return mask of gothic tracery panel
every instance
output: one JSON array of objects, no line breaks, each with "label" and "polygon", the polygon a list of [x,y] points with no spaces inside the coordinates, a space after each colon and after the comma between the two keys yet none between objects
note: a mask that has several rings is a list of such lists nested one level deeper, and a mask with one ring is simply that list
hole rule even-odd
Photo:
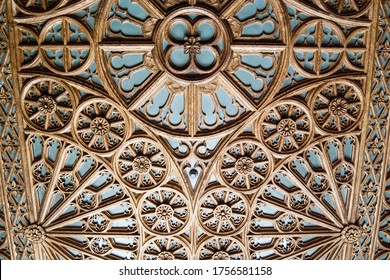
[{"label": "gothic tracery panel", "polygon": [[162,0],[52,1],[0,0],[0,150],[1,154],[0,231],[0,259],[132,259],[155,260],[192,259],[211,260],[278,259],[389,259],[389,120],[388,61],[390,57],[389,26],[390,7],[387,1],[327,0]]}]

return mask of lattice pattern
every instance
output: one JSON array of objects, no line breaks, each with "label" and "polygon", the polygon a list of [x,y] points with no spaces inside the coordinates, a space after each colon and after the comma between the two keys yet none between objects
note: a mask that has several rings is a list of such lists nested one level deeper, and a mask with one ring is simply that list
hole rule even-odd
[{"label": "lattice pattern", "polygon": [[[375,155],[374,168],[371,174],[366,173],[363,178],[365,183],[360,196],[360,205],[367,205],[369,211],[364,211],[360,217],[362,223],[367,223],[372,227],[373,237],[365,242],[376,242],[370,248],[369,255],[363,255],[367,258],[384,259],[389,259],[389,250],[390,246],[389,237],[389,211],[390,207],[389,198],[390,176],[390,165],[389,156],[390,151],[387,144],[389,137],[388,131],[389,127],[390,93],[387,74],[390,68],[388,61],[390,52],[389,48],[390,40],[387,35],[390,30],[388,21],[390,17],[390,8],[389,3],[383,2],[379,8],[379,19],[375,63],[375,70],[377,74],[373,82],[372,106],[370,110],[372,118],[376,121],[376,125],[371,127],[367,150],[371,153]],[[368,199],[372,200],[369,204]]]},{"label": "lattice pattern", "polygon": [[388,35],[389,6],[387,2],[347,0],[236,0],[145,0],[29,1],[1,1],[0,100],[1,165],[0,232],[0,258],[29,259],[144,259],[158,260],[187,259],[389,259],[388,199],[390,168],[388,158],[389,102],[387,76],[390,45]]},{"label": "lattice pattern", "polygon": [[[0,259],[10,259],[9,237],[7,233],[5,212],[4,193],[5,189],[1,186],[0,195]],[[0,37],[2,44],[2,48],[0,52],[1,61],[1,65],[6,65],[6,63],[9,63],[9,55],[8,40],[6,24],[6,19],[5,17],[6,7],[2,0],[0,3],[1,12],[0,15],[0,22],[1,26],[0,33]],[[2,67],[0,74],[1,83],[2,105],[6,101],[11,97],[12,99],[12,94],[8,95],[5,94],[5,78],[4,67]],[[4,111],[0,111],[1,117],[7,116]],[[0,181],[2,186],[4,178],[2,177]]]},{"label": "lattice pattern", "polygon": [[6,13],[8,6],[2,0],[0,21],[1,23],[1,39],[2,49],[0,55],[1,62],[0,81],[1,106],[0,115],[2,120],[1,127],[1,153],[2,175],[1,181],[2,183],[3,206],[1,212],[9,212],[4,216],[9,218],[3,223],[13,230],[7,232],[8,238],[8,245],[6,239],[1,247],[2,256],[10,256],[15,259],[34,259],[35,255],[31,241],[25,238],[24,233],[24,228],[29,225],[30,220],[29,209],[27,203],[26,181],[24,175],[21,151],[21,142],[19,139],[19,120],[17,114],[15,88],[14,82],[12,75],[13,64],[11,64],[10,37],[10,31],[7,22]]}]

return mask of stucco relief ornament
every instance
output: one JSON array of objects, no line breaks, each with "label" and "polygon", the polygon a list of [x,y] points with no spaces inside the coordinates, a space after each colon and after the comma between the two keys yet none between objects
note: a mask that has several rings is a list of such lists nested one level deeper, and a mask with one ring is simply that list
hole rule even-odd
[{"label": "stucco relief ornament", "polygon": [[37,102],[38,109],[41,113],[46,115],[51,114],[56,110],[57,104],[53,98],[49,96],[43,96],[39,98]]},{"label": "stucco relief ornament", "polygon": [[101,136],[106,135],[110,128],[110,126],[109,122],[104,118],[98,117],[93,119],[90,125],[91,132],[94,134],[99,135]]},{"label": "stucco relief ornament", "polygon": [[297,128],[296,127],[296,122],[289,118],[285,119],[282,119],[278,124],[277,129],[280,135],[281,135],[284,137],[288,137],[293,135]]},{"label": "stucco relief ornament", "polygon": [[235,165],[235,167],[238,173],[241,174],[246,175],[253,171],[254,167],[254,162],[251,158],[245,157],[238,159]]},{"label": "stucco relief ornament", "polygon": [[42,243],[46,238],[46,233],[44,229],[39,225],[35,224],[34,224],[27,226],[24,230],[24,234],[26,235],[27,239],[34,243]]},{"label": "stucco relief ornament", "polygon": [[110,242],[107,238],[103,237],[94,237],[90,242],[90,249],[95,253],[99,255],[104,255],[108,253],[109,253],[112,248],[112,246]]},{"label": "stucco relief ornament", "polygon": [[67,1],[63,0],[43,0],[39,1],[27,0],[14,0],[15,4],[21,9],[25,12],[30,13],[34,13],[38,14],[52,11],[54,9],[62,5]]},{"label": "stucco relief ornament", "polygon": [[368,196],[371,196],[376,194],[379,188],[377,185],[372,182],[370,182],[370,183],[364,186],[363,185],[362,192],[362,193]]},{"label": "stucco relief ornament", "polygon": [[223,251],[219,251],[215,253],[214,254],[212,257],[213,260],[230,260],[230,257],[228,253]]},{"label": "stucco relief ornament", "polygon": [[190,37],[185,37],[184,40],[185,41],[184,46],[184,53],[187,54],[192,54],[192,55],[201,53],[201,46],[200,42],[201,38],[198,36],[196,37],[192,36]]},{"label": "stucco relief ornament", "polygon": [[144,246],[141,250],[141,259],[146,260],[185,260],[189,259],[190,251],[185,241],[180,238],[174,237],[164,237],[158,236],[160,237],[155,237],[147,241]]},{"label": "stucco relief ornament", "polygon": [[246,250],[243,244],[237,239],[230,237],[211,237],[207,239],[202,243],[198,247],[196,255],[198,260],[241,260],[246,259]]},{"label": "stucco relief ornament", "polygon": [[371,3],[371,1],[367,0],[321,0],[324,6],[332,12],[336,14],[344,15],[346,16],[358,14],[363,12],[368,8]]},{"label": "stucco relief ornament", "polygon": [[159,253],[157,257],[157,260],[174,260],[175,258],[173,254],[169,252],[165,251],[164,251],[160,253]]},{"label": "stucco relief ornament", "polygon": [[163,221],[167,221],[171,219],[173,217],[174,213],[174,212],[171,206],[166,204],[161,204],[163,205],[159,205],[156,209],[156,216],[159,220]]},{"label": "stucco relief ornament", "polygon": [[220,221],[225,221],[230,219],[232,214],[232,208],[226,205],[220,205],[215,208],[213,213],[215,218]]},{"label": "stucco relief ornament", "polygon": [[6,93],[5,92],[3,88],[1,88],[0,91],[0,103],[4,105],[8,103],[7,102],[10,100],[10,96]]},{"label": "stucco relief ornament", "polygon": [[358,226],[354,225],[349,225],[344,228],[341,233],[341,239],[346,243],[350,243],[350,244],[354,243],[359,240],[358,239],[362,237],[364,232],[363,229]]},{"label": "stucco relief ornament", "polygon": [[104,215],[99,213],[100,214],[95,214],[89,217],[87,223],[90,228],[94,231],[97,232],[101,232],[105,231],[108,227],[110,223],[109,219],[108,217]]},{"label": "stucco relief ornament", "polygon": [[247,218],[248,209],[246,200],[241,194],[233,191],[227,191],[220,187],[207,193],[200,199],[198,207],[198,220],[203,229],[212,234],[224,235],[228,235],[234,232],[238,232],[243,226]]},{"label": "stucco relief ornament", "polygon": [[343,98],[335,98],[335,99],[331,101],[329,105],[329,109],[330,113],[336,116],[341,116],[347,113],[347,105],[348,101]]},{"label": "stucco relief ornament", "polygon": [[290,237],[282,237],[278,242],[275,248],[281,254],[288,254],[292,252],[295,248],[296,247],[296,243],[294,239]]},{"label": "stucco relief ornament", "polygon": [[76,109],[72,130],[79,143],[89,150],[103,154],[103,153],[108,155],[116,150],[123,142],[126,137],[132,130],[132,122],[128,121],[124,113],[119,106],[112,102],[98,98],[85,101]]},{"label": "stucco relief ornament", "polygon": [[[331,228],[331,241],[355,244],[364,236],[365,228],[348,224],[353,202],[348,197],[358,197],[354,187],[356,181],[368,195],[380,191],[380,182],[362,184],[353,178],[358,173],[353,150],[354,146],[348,137],[364,126],[360,120],[370,106],[360,87],[369,88],[362,79],[366,65],[349,80],[337,78],[351,70],[347,50],[356,38],[359,54],[371,57],[374,44],[366,45],[364,39],[376,29],[370,20],[378,18],[366,9],[372,2],[379,11],[385,4],[366,0],[265,1],[185,0],[141,1],[109,0],[98,5],[93,1],[77,4],[68,0],[15,0],[15,28],[36,28],[37,67],[22,71],[20,101],[24,119],[19,128],[28,128],[20,136],[42,135],[22,150],[31,168],[25,177],[40,183],[27,188],[28,215],[39,222],[19,229],[29,243],[51,243],[56,237],[58,252],[37,252],[36,257],[123,258],[137,258],[167,260],[196,258],[217,260],[248,259],[252,234],[269,239],[276,256],[299,258],[301,253],[317,257],[304,247],[301,235],[308,237],[310,250],[320,252],[324,258],[336,258],[346,253],[327,254],[317,245],[315,237],[325,246],[326,231],[319,228]],[[333,145],[315,162],[314,148],[325,151],[323,143],[311,141],[328,137],[332,133],[343,136],[347,147],[343,150]],[[251,203],[258,199],[268,203],[257,232],[248,232],[255,207]],[[302,83],[308,86],[305,95],[282,82],[288,67],[293,69],[296,88]],[[330,17],[320,18],[320,13],[333,15],[345,25],[350,21],[364,24],[343,34]],[[178,173],[186,164],[192,168],[188,173],[199,181],[193,187]],[[376,137],[369,143],[359,136],[362,144],[368,143],[371,152],[378,153],[385,149]],[[386,59],[390,57],[390,44],[379,39],[379,53]],[[23,199],[24,183],[15,181],[8,187]],[[307,147],[314,149],[299,155],[297,168],[280,158],[293,158]],[[168,143],[161,139],[174,134],[185,144]],[[303,58],[300,65],[290,64],[297,48]],[[179,158],[170,149],[180,150],[188,143],[188,154]],[[383,92],[376,101],[381,110],[389,101]],[[313,1],[307,8],[313,18],[307,18],[298,8]],[[196,141],[203,137],[207,155],[203,156]],[[39,29],[27,20],[39,14]],[[7,139],[2,142],[11,156],[11,142]],[[214,129],[222,141],[213,146]],[[124,224],[126,220],[138,228],[132,232]],[[268,194],[264,191],[265,184],[275,184]],[[0,93],[0,102],[7,102],[8,94]],[[273,177],[276,168],[287,176]],[[36,164],[39,157],[51,167]],[[103,83],[90,86],[97,76]],[[294,38],[295,34],[304,42],[301,47]],[[276,206],[275,216],[265,212]],[[327,68],[321,69],[322,62],[332,64]],[[311,85],[313,76],[323,76]],[[375,170],[385,167],[373,162]],[[290,20],[295,30],[286,29]],[[13,64],[11,69],[28,69]],[[26,52],[15,60],[20,64]],[[267,223],[269,228],[261,232],[261,226]],[[336,65],[344,68],[335,75]],[[130,29],[138,30],[138,34],[128,34]],[[217,117],[216,124],[205,119]],[[355,32],[362,32],[362,38],[355,36]],[[142,138],[141,130],[150,135]],[[22,203],[15,208],[21,213]],[[196,164],[188,163],[195,156]],[[61,35],[62,40],[50,40]],[[211,166],[210,173],[202,171]],[[107,173],[111,179],[103,181]]]},{"label": "stucco relief ornament", "polygon": [[158,187],[164,182],[167,175],[170,171],[170,166],[165,154],[160,146],[153,140],[146,138],[134,138],[126,143],[123,148],[116,153],[115,162],[115,167],[123,183],[130,187],[132,190],[139,191],[144,191]]},{"label": "stucco relief ornament", "polygon": [[385,58],[386,58],[386,59],[390,57],[390,46],[389,41],[386,41],[382,46],[381,44],[380,49],[379,53]]},{"label": "stucco relief ornament", "polygon": [[134,169],[137,173],[142,174],[148,173],[152,166],[150,159],[144,156],[139,156],[135,158],[133,164]]}]

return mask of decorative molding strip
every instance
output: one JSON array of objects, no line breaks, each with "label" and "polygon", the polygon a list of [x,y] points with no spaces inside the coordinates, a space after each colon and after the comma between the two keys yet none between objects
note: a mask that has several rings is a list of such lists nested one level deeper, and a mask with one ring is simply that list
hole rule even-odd
[{"label": "decorative molding strip", "polygon": [[24,165],[21,154],[20,128],[19,123],[15,89],[15,81],[12,75],[16,75],[14,66],[12,61],[11,44],[12,44],[10,35],[13,34],[9,27],[7,19],[9,8],[7,1],[2,1],[1,6],[1,42],[2,46],[1,53],[0,86],[0,108],[1,126],[0,133],[1,171],[2,193],[4,213],[4,218],[8,234],[9,252],[12,259],[34,259],[34,252],[31,241],[25,238],[24,232],[30,221],[28,209],[28,201],[26,193],[26,187],[25,176],[23,168]]},{"label": "decorative molding strip", "polygon": [[381,164],[377,172],[381,172],[381,181],[376,184],[369,185],[369,187],[374,187],[378,194],[378,203],[375,210],[376,217],[373,230],[374,235],[369,258],[390,260],[390,147],[390,136],[389,136],[390,122],[390,39],[389,35],[390,31],[390,5],[389,1],[381,1],[379,15],[380,15],[379,28],[377,40],[377,53],[375,58],[376,64],[376,71],[375,76],[377,79],[373,89],[373,101],[375,105],[375,109],[381,118],[375,120],[379,125],[380,130],[376,133],[372,143],[371,151],[376,150],[380,151],[376,157]]},{"label": "decorative molding strip", "polygon": [[[390,92],[389,90],[390,50],[389,46],[390,40],[389,35],[390,27],[389,23],[390,13],[389,5],[388,1],[380,1],[378,4],[377,17],[379,16],[377,27],[377,34],[375,40],[376,44],[373,58],[374,64],[372,86],[368,116],[365,145],[361,178],[362,182],[358,200],[357,219],[358,224],[366,231],[366,235],[360,239],[359,245],[354,247],[352,254],[352,259],[373,259],[378,246],[386,251],[386,243],[388,244],[382,233],[378,232],[378,229],[383,227],[383,219],[386,219],[386,211],[383,207],[387,207],[388,203],[386,195],[386,191],[387,169],[386,165],[389,160],[387,153],[390,142],[388,131],[390,127],[389,122],[390,118],[389,111],[390,106],[389,101]],[[389,248],[387,247],[387,255]]]}]

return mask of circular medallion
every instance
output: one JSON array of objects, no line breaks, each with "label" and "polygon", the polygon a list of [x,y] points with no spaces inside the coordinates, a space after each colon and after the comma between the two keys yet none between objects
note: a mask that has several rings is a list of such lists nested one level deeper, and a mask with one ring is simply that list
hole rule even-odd
[{"label": "circular medallion", "polygon": [[254,169],[254,161],[250,158],[246,157],[242,157],[237,160],[235,164],[235,168],[237,172],[237,173],[241,174],[246,175],[253,171]]},{"label": "circular medallion", "polygon": [[92,252],[98,255],[104,255],[108,254],[111,250],[112,249],[112,245],[108,238],[102,237],[95,237],[91,240],[89,245]]},{"label": "circular medallion", "polygon": [[65,130],[68,126],[71,120],[75,106],[75,100],[72,92],[68,86],[61,82],[53,79],[47,79],[35,78],[26,84],[22,92],[22,110],[26,120],[30,125],[39,130],[49,132],[57,132]]},{"label": "circular medallion", "polygon": [[144,227],[148,231],[152,234],[159,235],[171,235],[183,231],[187,225],[190,218],[190,214],[189,203],[186,197],[180,192],[171,186],[168,187],[162,187],[157,190],[148,191],[141,199],[139,205],[139,216]]},{"label": "circular medallion", "polygon": [[167,221],[171,219],[174,215],[174,212],[171,206],[166,204],[160,204],[156,209],[156,216],[159,220],[163,221]]},{"label": "circular medallion", "polygon": [[[175,2],[175,8],[160,10],[164,5],[171,5],[173,1],[140,1],[133,3],[124,1],[112,2],[100,10],[100,17],[96,21],[94,40],[97,46],[96,57],[97,72],[109,74],[101,77],[109,93],[116,96],[123,106],[129,110],[141,125],[147,126],[165,137],[177,136],[183,139],[198,139],[225,135],[237,129],[241,122],[236,121],[242,118],[249,119],[254,108],[265,102],[279,90],[288,67],[288,55],[292,46],[290,42],[291,37],[284,26],[288,26],[288,18],[283,15],[283,5],[277,1],[266,1],[255,4],[235,4],[232,0],[220,5],[221,10],[209,1],[193,4],[183,1]],[[140,18],[135,14],[142,11]]]},{"label": "circular medallion", "polygon": [[248,203],[244,197],[237,192],[227,190],[223,188],[217,188],[206,193],[199,201],[199,206],[197,206],[198,216],[199,223],[203,229],[212,234],[225,235],[229,235],[237,232],[241,230],[247,220],[248,211]]},{"label": "circular medallion", "polygon": [[276,153],[285,154],[295,152],[304,147],[308,143],[311,138],[313,131],[312,127],[313,127],[309,112],[305,105],[293,100],[287,100],[278,103],[265,110],[259,122],[259,129],[257,133],[258,137],[262,139],[263,143],[271,150]]},{"label": "circular medallion", "polygon": [[132,129],[132,123],[126,121],[125,113],[114,103],[108,100],[96,98],[88,100],[81,104],[75,113],[74,124],[72,128],[77,140],[87,149],[96,152],[107,154],[114,152],[126,139],[127,136]]},{"label": "circular medallion", "polygon": [[152,166],[150,159],[144,156],[138,156],[134,158],[133,165],[135,171],[139,174],[144,174],[149,172]]},{"label": "circular medallion", "polygon": [[90,64],[94,58],[94,48],[91,46],[93,41],[90,33],[87,27],[82,22],[70,17],[57,17],[47,22],[40,33],[39,40],[40,49],[39,50],[42,60],[45,66],[56,74],[73,76],[82,73]]},{"label": "circular medallion", "polygon": [[211,11],[199,8],[192,7],[188,8],[175,10],[164,19],[158,28],[155,45],[155,51],[160,65],[175,77],[185,80],[190,81],[209,79],[215,73],[226,66],[230,53],[230,44],[228,38],[228,31],[224,23]]},{"label": "circular medallion", "polygon": [[157,187],[164,183],[166,178],[170,171],[170,166],[165,154],[163,151],[161,146],[156,142],[147,138],[134,138],[126,143],[122,149],[116,154],[114,164],[116,171],[123,183],[132,189],[132,191],[140,192],[152,189]]},{"label": "circular medallion", "polygon": [[363,94],[361,88],[352,82],[347,80],[342,80],[338,81],[334,81],[326,83],[317,89],[311,101],[311,106],[310,106],[313,117],[317,125],[324,131],[332,133],[338,133],[347,131],[354,127],[359,121],[363,112]]},{"label": "circular medallion", "polygon": [[107,134],[110,129],[110,125],[106,118],[96,117],[91,121],[90,128],[92,133],[97,135],[101,135],[102,136]]},{"label": "circular medallion", "polygon": [[258,189],[268,177],[272,168],[272,158],[257,140],[238,140],[227,147],[218,165],[218,173],[222,181],[229,186],[239,191],[252,192]]}]

